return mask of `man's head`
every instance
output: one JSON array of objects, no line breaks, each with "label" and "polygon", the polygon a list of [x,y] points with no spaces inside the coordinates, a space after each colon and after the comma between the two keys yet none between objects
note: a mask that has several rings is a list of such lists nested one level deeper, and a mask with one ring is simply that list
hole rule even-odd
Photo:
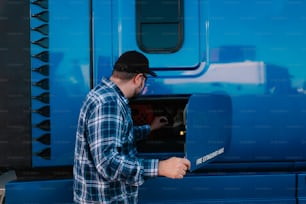
[{"label": "man's head", "polygon": [[[119,81],[117,81],[117,84],[129,99],[136,96],[140,94],[145,84],[146,78],[147,78],[147,74],[149,74],[155,77],[156,73],[149,69],[149,62],[147,58],[142,54],[136,51],[127,51],[120,56],[114,65],[112,77],[114,79],[120,79],[121,83],[118,84]],[[121,85],[124,81],[125,85],[123,86]]]}]

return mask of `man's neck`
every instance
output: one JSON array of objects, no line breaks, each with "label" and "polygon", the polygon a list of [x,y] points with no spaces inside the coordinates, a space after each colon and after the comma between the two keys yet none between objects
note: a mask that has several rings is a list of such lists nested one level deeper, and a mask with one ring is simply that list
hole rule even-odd
[{"label": "man's neck", "polygon": [[129,99],[131,96],[129,95],[131,95],[129,86],[128,81],[124,81],[118,78],[111,76],[110,79],[112,82],[116,84],[121,91],[125,97]]}]

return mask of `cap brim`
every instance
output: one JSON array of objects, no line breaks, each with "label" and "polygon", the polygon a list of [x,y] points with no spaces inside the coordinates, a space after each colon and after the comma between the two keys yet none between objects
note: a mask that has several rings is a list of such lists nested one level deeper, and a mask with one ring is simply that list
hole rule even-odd
[{"label": "cap brim", "polygon": [[157,75],[156,73],[150,70],[148,73],[149,74],[153,76],[154,77],[158,76]]}]

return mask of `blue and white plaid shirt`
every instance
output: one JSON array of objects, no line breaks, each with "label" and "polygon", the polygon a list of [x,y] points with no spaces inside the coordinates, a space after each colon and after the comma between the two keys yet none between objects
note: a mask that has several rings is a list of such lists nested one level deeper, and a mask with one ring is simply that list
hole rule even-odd
[{"label": "blue and white plaid shirt", "polygon": [[130,109],[128,101],[118,87],[108,79],[103,78],[101,83],[94,88],[87,96],[84,102],[80,112],[76,137],[74,165],[74,201],[77,203],[102,203],[106,204],[115,203],[119,203],[128,204],[137,203],[138,197],[138,187],[144,182],[145,178],[154,177],[158,175],[158,160],[152,159],[143,159],[136,157],[137,152],[135,144],[135,140],[143,138],[149,134],[150,129],[150,125],[140,126],[133,126]]}]

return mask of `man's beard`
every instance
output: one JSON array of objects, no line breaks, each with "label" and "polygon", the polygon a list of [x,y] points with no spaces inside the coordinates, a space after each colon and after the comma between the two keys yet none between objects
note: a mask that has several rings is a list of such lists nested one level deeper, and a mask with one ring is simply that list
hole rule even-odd
[{"label": "man's beard", "polygon": [[[132,95],[131,100],[136,99],[138,96],[139,98],[139,94],[140,96],[142,92],[142,88],[141,87],[137,87],[140,89],[135,89],[134,92],[133,97]],[[140,91],[137,90],[141,89],[140,90]]]}]

